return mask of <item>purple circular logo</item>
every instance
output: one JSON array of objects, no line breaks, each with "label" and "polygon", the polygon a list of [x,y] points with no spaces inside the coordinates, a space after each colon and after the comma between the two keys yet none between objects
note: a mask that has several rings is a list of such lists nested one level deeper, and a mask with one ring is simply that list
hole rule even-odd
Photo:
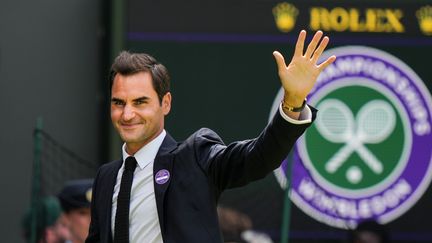
[{"label": "purple circular logo", "polygon": [[[319,110],[316,121],[297,142],[293,156],[290,195],[291,200],[308,215],[321,222],[339,228],[353,228],[361,221],[372,218],[382,223],[387,223],[399,217],[415,204],[429,186],[432,176],[432,98],[427,88],[414,71],[399,59],[383,51],[363,46],[350,46],[332,49],[323,54],[323,60],[331,55],[337,55],[337,60],[320,75],[314,88],[308,96],[308,102]],[[285,160],[275,173],[282,187],[286,187],[286,170],[288,162]],[[276,111],[282,97],[281,90],[275,100],[272,112]]]},{"label": "purple circular logo", "polygon": [[160,170],[156,173],[155,178],[156,183],[160,185],[163,184],[164,184],[169,180],[170,176],[170,174],[168,170],[164,169],[163,169],[161,170]]}]

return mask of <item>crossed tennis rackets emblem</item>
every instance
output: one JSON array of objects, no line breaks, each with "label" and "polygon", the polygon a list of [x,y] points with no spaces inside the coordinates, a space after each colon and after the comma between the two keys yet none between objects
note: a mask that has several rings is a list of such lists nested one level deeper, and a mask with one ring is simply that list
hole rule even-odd
[{"label": "crossed tennis rackets emblem", "polygon": [[[392,107],[389,103],[382,100],[372,100],[362,106],[355,117],[349,107],[344,103],[336,99],[325,99],[319,106],[320,113],[317,117],[316,128],[323,138],[333,143],[344,143],[345,145],[338,150],[326,163],[325,168],[328,173],[335,173],[348,159],[351,155],[355,152],[375,174],[381,174],[383,171],[383,163],[363,144],[377,144],[382,142],[389,137],[395,128],[396,122],[396,116]],[[348,168],[346,175],[347,180],[354,184],[361,181],[363,173],[358,166],[353,165]]]}]

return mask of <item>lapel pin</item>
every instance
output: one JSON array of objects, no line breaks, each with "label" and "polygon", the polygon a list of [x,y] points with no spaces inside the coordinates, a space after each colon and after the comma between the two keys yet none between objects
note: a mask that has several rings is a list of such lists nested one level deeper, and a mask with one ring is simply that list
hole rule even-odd
[{"label": "lapel pin", "polygon": [[155,178],[156,183],[160,185],[164,184],[169,180],[170,176],[170,174],[168,170],[164,169],[160,170],[156,173]]}]

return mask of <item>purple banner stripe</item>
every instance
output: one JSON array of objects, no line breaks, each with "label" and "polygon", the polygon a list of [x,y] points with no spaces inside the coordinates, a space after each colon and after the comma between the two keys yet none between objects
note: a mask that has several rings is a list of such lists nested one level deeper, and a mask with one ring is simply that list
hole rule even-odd
[{"label": "purple banner stripe", "polygon": [[[348,231],[341,231],[337,232],[335,231],[331,232],[319,231],[311,231],[291,230],[289,233],[289,238],[293,240],[320,240],[318,239],[325,240],[340,240],[347,239],[348,235]],[[389,234],[392,241],[404,241],[427,242],[432,242],[432,233],[428,232],[418,232],[414,233],[393,231],[389,230]],[[269,235],[274,239],[279,239],[281,233],[277,230],[263,230],[261,231]]]},{"label": "purple banner stripe", "polygon": [[[285,35],[245,34],[203,33],[181,33],[159,32],[129,32],[127,35],[127,40],[132,41],[163,41],[186,42],[203,42],[226,43],[295,43],[297,36],[295,33]],[[333,44],[361,44],[394,46],[432,46],[432,38],[428,37],[368,37],[344,36],[337,36],[332,37],[330,32],[331,40]]]}]

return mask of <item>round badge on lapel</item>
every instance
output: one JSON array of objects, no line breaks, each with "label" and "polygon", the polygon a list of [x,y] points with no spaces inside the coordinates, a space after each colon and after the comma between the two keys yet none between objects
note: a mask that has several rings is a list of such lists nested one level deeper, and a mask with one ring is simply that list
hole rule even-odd
[{"label": "round badge on lapel", "polygon": [[156,183],[160,185],[163,184],[164,184],[169,180],[170,176],[170,174],[168,170],[164,169],[163,169],[161,170],[160,170],[156,173],[155,178]]}]

